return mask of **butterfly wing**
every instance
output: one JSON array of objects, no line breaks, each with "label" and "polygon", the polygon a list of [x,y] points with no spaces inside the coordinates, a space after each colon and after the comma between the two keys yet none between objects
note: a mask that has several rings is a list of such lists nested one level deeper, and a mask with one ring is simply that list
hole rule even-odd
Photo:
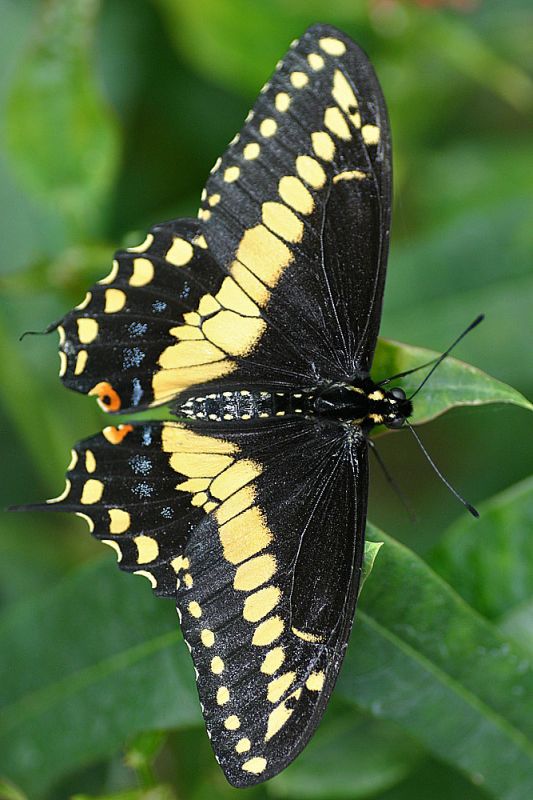
[{"label": "butterfly wing", "polygon": [[385,107],[376,77],[365,55],[347,36],[327,26],[313,26],[287,54],[256,103],[243,128],[208,179],[198,220],[179,220],[154,227],[142,246],[117,253],[111,274],[93,287],[83,302],[59,323],[62,380],[70,388],[96,396],[105,411],[124,411],[167,402],[178,395],[213,386],[306,386],[328,381],[349,380],[369,371],[379,325],[390,221],[390,139]]},{"label": "butterfly wing", "polygon": [[208,181],[199,215],[205,224],[205,235],[214,258],[229,269],[237,282],[264,310],[274,324],[267,328],[255,351],[259,354],[272,337],[283,336],[295,346],[323,379],[348,379],[369,370],[378,333],[390,227],[391,185],[390,135],[386,108],[377,79],[364,53],[348,37],[330,26],[315,25],[295,42],[260,95],[240,133],[217,162]]},{"label": "butterfly wing", "polygon": [[352,623],[360,576],[366,513],[367,479],[366,441],[359,431],[305,419],[289,421],[269,420],[243,428],[173,422],[151,422],[107,428],[101,433],[75,445],[63,494],[43,506],[31,506],[31,510],[72,511],[85,518],[94,535],[115,550],[121,569],[149,578],[156,595],[176,599],[182,630],[196,668],[198,689],[208,732],[217,758],[232,785],[247,786],[265,780],[282,770],[303,748],[319,722],[340,669]]},{"label": "butterfly wing", "polygon": [[305,745],[320,720],[340,669],[353,619],[360,574],[366,512],[367,472],[366,442],[363,436],[336,425],[321,426],[308,419],[284,423],[267,422],[250,430],[225,436],[237,445],[242,458],[229,473],[223,473],[211,487],[219,504],[192,533],[183,551],[190,582],[181,581],[176,600],[184,636],[195,662],[198,689],[208,732],[217,758],[231,784],[246,787],[274,776],[294,759]]}]

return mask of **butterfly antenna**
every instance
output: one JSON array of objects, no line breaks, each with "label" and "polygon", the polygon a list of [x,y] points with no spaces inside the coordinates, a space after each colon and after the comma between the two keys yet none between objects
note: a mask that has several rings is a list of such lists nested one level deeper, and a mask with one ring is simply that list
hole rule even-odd
[{"label": "butterfly antenna", "polygon": [[406,510],[411,522],[416,523],[417,521],[416,515],[408,502],[405,496],[392,476],[380,454],[375,443],[369,439],[368,443],[372,450],[380,467],[382,470],[386,480],[397,495]]},{"label": "butterfly antenna", "polygon": [[26,331],[19,336],[19,341],[21,341],[27,336],[38,335],[36,336],[46,335],[54,331],[58,327],[59,323],[58,321],[57,323],[53,323],[46,328],[40,331],[34,331],[32,330]]},{"label": "butterfly antenna", "polygon": [[440,471],[432,459],[412,425],[406,420],[405,425],[409,428],[417,443],[435,472],[448,489],[467,509],[472,515],[477,518],[479,517],[479,513],[476,508],[469,503],[457,492]]},{"label": "butterfly antenna", "polygon": [[398,373],[378,383],[379,387],[387,384],[394,380],[407,376],[427,367],[433,365],[433,367],[420,385],[409,399],[415,396],[440,364],[467,334],[483,321],[485,315],[481,314],[473,321],[447,349],[446,351],[436,358],[417,367],[403,372]]}]

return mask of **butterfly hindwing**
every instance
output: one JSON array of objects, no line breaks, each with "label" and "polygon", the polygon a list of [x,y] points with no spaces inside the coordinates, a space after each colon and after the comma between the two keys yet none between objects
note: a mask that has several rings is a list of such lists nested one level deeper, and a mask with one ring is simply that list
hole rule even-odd
[{"label": "butterfly hindwing", "polygon": [[296,420],[290,423],[270,422],[224,437],[237,445],[240,457],[233,468],[215,483],[220,503],[192,532],[184,551],[184,567],[191,580],[179,584],[177,600],[182,629],[195,663],[200,700],[214,751],[231,784],[244,787],[273,776],[296,756],[312,734],[321,717],[339,671],[352,622],[361,565],[366,507],[366,444],[362,436],[350,436],[344,428],[319,425],[309,420]]}]

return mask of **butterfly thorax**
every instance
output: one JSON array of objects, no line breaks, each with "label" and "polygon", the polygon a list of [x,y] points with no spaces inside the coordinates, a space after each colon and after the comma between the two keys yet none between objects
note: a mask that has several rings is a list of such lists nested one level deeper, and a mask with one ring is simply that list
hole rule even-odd
[{"label": "butterfly thorax", "polygon": [[225,422],[276,417],[318,417],[363,425],[368,428],[378,424],[384,424],[390,427],[400,427],[413,410],[402,389],[383,390],[368,379],[360,382],[281,391],[276,389],[237,389],[190,397],[175,407],[175,414],[193,419]]}]

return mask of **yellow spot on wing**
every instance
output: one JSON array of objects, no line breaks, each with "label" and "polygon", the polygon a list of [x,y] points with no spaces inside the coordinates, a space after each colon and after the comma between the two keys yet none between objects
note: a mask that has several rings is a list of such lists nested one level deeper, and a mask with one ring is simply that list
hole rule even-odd
[{"label": "yellow spot on wing", "polygon": [[266,322],[260,318],[243,317],[232,311],[224,310],[203,322],[202,331],[209,340],[222,349],[223,354],[243,356],[249,354],[262,335],[266,327]]},{"label": "yellow spot on wing", "polygon": [[196,433],[177,423],[166,423],[163,428],[162,435],[162,448],[164,452],[197,453],[209,453],[232,454],[239,452],[236,444],[222,439]]},{"label": "yellow spot on wing", "polygon": [[242,512],[255,503],[255,490],[252,484],[244,487],[232,495],[219,506],[216,512],[216,516],[217,522],[221,525]]},{"label": "yellow spot on wing", "polygon": [[307,60],[311,68],[315,71],[321,70],[324,66],[324,60],[322,56],[316,53],[310,53],[307,58]]},{"label": "yellow spot on wing", "polygon": [[92,451],[88,449],[85,453],[85,467],[87,472],[92,473],[96,470],[96,460],[94,455]]},{"label": "yellow spot on wing", "polygon": [[242,459],[237,461],[221,474],[213,480],[210,489],[211,494],[220,500],[224,500],[246,484],[250,482],[263,472],[261,466],[249,459]]},{"label": "yellow spot on wing", "polygon": [[[270,579],[275,574],[277,565],[275,557],[271,554],[262,554],[251,559],[239,565],[236,571],[233,584],[234,588],[238,591],[252,591]],[[219,511],[217,514],[217,520]]]},{"label": "yellow spot on wing", "polygon": [[207,478],[191,478],[179,484],[175,487],[178,491],[186,491],[192,493],[199,492],[203,491],[209,487],[211,481]]},{"label": "yellow spot on wing", "polygon": [[119,546],[115,541],[111,540],[101,539],[102,543],[110,547],[115,551],[117,558],[117,562],[120,562],[122,559],[122,552]]},{"label": "yellow spot on wing", "polygon": [[190,325],[180,325],[169,330],[170,334],[181,340],[200,340],[204,339],[202,332],[198,327]]},{"label": "yellow spot on wing", "polygon": [[351,171],[346,171],[339,173],[333,177],[333,183],[337,183],[341,181],[356,180],[363,180],[367,177],[365,173],[357,170]]},{"label": "yellow spot on wing", "polygon": [[279,701],[293,683],[296,677],[296,673],[292,671],[283,674],[268,683],[267,692],[267,697],[270,702],[275,703]]},{"label": "yellow spot on wing", "polygon": [[216,299],[222,306],[239,314],[247,316],[259,316],[260,312],[258,307],[245,293],[239,286],[232,277],[226,277],[223,282],[221,288],[217,294]]},{"label": "yellow spot on wing", "polygon": [[239,178],[240,174],[240,170],[238,166],[231,166],[226,169],[224,173],[224,181],[230,183],[235,182]]},{"label": "yellow spot on wing", "polygon": [[120,534],[126,531],[130,526],[131,521],[130,514],[125,510],[117,508],[108,509],[109,521],[109,529],[112,534]]},{"label": "yellow spot on wing", "polygon": [[167,261],[175,266],[182,267],[189,263],[193,256],[194,250],[190,242],[180,237],[174,236],[171,246],[167,252],[165,257]]},{"label": "yellow spot on wing", "polygon": [[89,318],[80,318],[77,320],[78,336],[80,342],[86,344],[91,343],[98,336],[98,323],[96,320]]},{"label": "yellow spot on wing", "polygon": [[237,368],[237,363],[225,360],[206,365],[200,365],[193,367],[164,369],[156,373],[152,380],[152,389],[154,396],[154,405],[171,400],[177,393],[186,389],[191,386],[213,380],[229,374]]},{"label": "yellow spot on wing", "polygon": [[225,686],[220,686],[217,691],[216,699],[218,705],[223,705],[228,702],[230,698],[230,694],[229,689]]},{"label": "yellow spot on wing", "polygon": [[262,218],[263,222],[269,229],[289,242],[297,243],[302,240],[304,229],[303,222],[284,204],[276,202],[265,202],[262,206]]},{"label": "yellow spot on wing", "polygon": [[267,118],[262,121],[259,128],[260,132],[264,137],[268,138],[272,136],[276,133],[277,129],[277,124],[275,120],[271,118]]},{"label": "yellow spot on wing", "polygon": [[225,666],[223,660],[219,656],[215,656],[211,662],[211,671],[215,674],[221,674],[224,670]]},{"label": "yellow spot on wing", "polygon": [[[74,307],[78,310],[82,310],[86,308],[89,304],[91,302],[92,296],[91,292],[87,292],[83,300],[76,306]],[[59,332],[60,328],[58,328]]]},{"label": "yellow spot on wing", "polygon": [[269,741],[287,722],[290,718],[294,710],[287,707],[283,701],[269,714],[267,725],[267,731],[265,737],[265,742]]},{"label": "yellow spot on wing", "polygon": [[141,287],[151,282],[154,276],[154,267],[151,261],[145,258],[135,258],[133,261],[133,271],[129,281],[130,286]]},{"label": "yellow spot on wing", "polygon": [[119,271],[119,262],[115,259],[112,263],[112,268],[109,274],[104,278],[97,282],[100,284],[108,284],[113,282],[117,276]]},{"label": "yellow spot on wing", "polygon": [[67,471],[70,471],[74,469],[78,461],[78,454],[76,450],[72,449],[71,452],[71,459],[67,467]]},{"label": "yellow spot on wing", "polygon": [[247,597],[244,604],[243,615],[244,619],[250,622],[256,622],[263,618],[272,611],[279,602],[281,596],[281,592],[279,588],[275,586],[267,586],[255,592]]},{"label": "yellow spot on wing", "polygon": [[267,760],[263,757],[257,757],[252,758],[247,761],[242,765],[242,769],[253,774],[258,774],[262,773],[265,769],[267,764]]},{"label": "yellow spot on wing", "polygon": [[241,738],[235,746],[235,751],[240,754],[244,753],[249,751],[251,747],[251,741],[247,738]]},{"label": "yellow spot on wing", "polygon": [[66,355],[63,351],[59,351],[58,354],[60,362],[59,377],[63,377],[67,370],[68,364],[68,360]]},{"label": "yellow spot on wing", "polygon": [[369,124],[363,126],[361,130],[364,142],[369,145],[377,145],[380,140],[380,131],[379,127],[374,125]]},{"label": "yellow spot on wing", "polygon": [[185,340],[166,348],[161,354],[159,358],[159,364],[164,369],[174,369],[198,366],[212,362],[218,361],[224,359],[224,353],[210,342],[203,340]]},{"label": "yellow spot on wing", "polygon": [[319,44],[323,51],[329,54],[335,56],[339,56],[343,55],[346,51],[346,47],[344,43],[340,40],[332,37],[324,37],[319,40]]},{"label": "yellow spot on wing", "polygon": [[128,248],[128,252],[142,253],[149,249],[152,244],[154,240],[153,234],[148,233],[144,241],[140,245]]},{"label": "yellow spot on wing", "polygon": [[311,134],[312,145],[315,153],[318,157],[325,161],[332,161],[335,154],[335,145],[330,135],[324,131],[316,131]]},{"label": "yellow spot on wing", "polygon": [[94,531],[95,527],[93,520],[87,515],[81,512],[75,512],[76,516],[77,516],[85,520],[86,523],[88,524],[89,530],[91,533]]},{"label": "yellow spot on wing", "polygon": [[290,77],[290,81],[293,86],[298,89],[303,88],[308,82],[308,76],[304,72],[296,71],[291,73]]},{"label": "yellow spot on wing", "polygon": [[272,539],[272,535],[266,526],[265,522],[260,510],[256,507],[252,507],[232,519],[220,527],[219,534],[225,559],[233,564],[238,564],[246,560],[268,546]]},{"label": "yellow spot on wing", "polygon": [[191,615],[195,618],[200,618],[202,615],[202,610],[199,604],[195,601],[191,601],[188,605],[188,610]]},{"label": "yellow spot on wing", "polygon": [[299,630],[293,626],[291,629],[293,634],[304,641],[308,642],[315,643],[323,641],[324,636],[317,635],[307,632]]},{"label": "yellow spot on wing", "polygon": [[334,74],[333,87],[332,93],[335,100],[342,110],[352,118],[355,114],[358,104],[357,99],[353,90],[345,76],[341,71],[337,69]]},{"label": "yellow spot on wing", "polygon": [[203,317],[214,313],[220,309],[220,305],[211,294],[207,294],[201,297],[198,307],[198,314]]},{"label": "yellow spot on wing", "polygon": [[133,538],[138,552],[137,559],[137,563],[142,564],[149,563],[155,560],[159,554],[159,547],[157,541],[153,538],[145,535],[141,535]]},{"label": "yellow spot on wing", "polygon": [[284,92],[281,92],[276,95],[275,102],[275,106],[278,111],[283,113],[287,111],[290,105],[291,101],[290,95]]},{"label": "yellow spot on wing", "polygon": [[257,302],[259,306],[264,307],[268,301],[270,293],[263,283],[257,279],[247,267],[235,260],[231,267],[231,274],[239,285],[246,293],[251,298]]},{"label": "yellow spot on wing", "polygon": [[283,176],[279,182],[278,189],[281,198],[289,205],[297,211],[306,215],[310,214],[314,208],[314,201],[312,195],[300,180],[294,176]]},{"label": "yellow spot on wing", "polygon": [[88,479],[84,485],[80,501],[83,504],[92,504],[100,501],[104,490],[104,485],[101,481],[94,479]]},{"label": "yellow spot on wing", "polygon": [[275,286],[283,270],[291,261],[293,257],[289,248],[277,237],[263,225],[257,225],[244,233],[237,251],[237,259],[250,270],[268,286]]},{"label": "yellow spot on wing", "polygon": [[252,640],[252,644],[258,646],[267,646],[280,637],[284,629],[284,621],[278,616],[273,616],[259,624],[254,633]]},{"label": "yellow spot on wing", "polygon": [[133,574],[141,576],[147,579],[150,583],[153,589],[157,587],[157,580],[153,574],[145,570],[136,570]]},{"label": "yellow spot on wing", "polygon": [[74,375],[78,375],[82,374],[86,366],[88,359],[88,354],[87,350],[82,349],[77,353],[74,371]]},{"label": "yellow spot on wing", "polygon": [[200,635],[202,643],[204,646],[209,648],[213,646],[215,641],[215,636],[212,630],[206,628],[202,630]]},{"label": "yellow spot on wing", "polygon": [[285,659],[285,654],[282,647],[275,647],[266,654],[260,669],[262,673],[269,675],[275,674],[282,665]]},{"label": "yellow spot on wing", "polygon": [[325,675],[323,671],[317,672],[312,672],[307,679],[306,684],[307,689],[311,691],[321,691],[323,687],[325,680]]},{"label": "yellow spot on wing", "polygon": [[54,498],[49,499],[45,502],[48,504],[51,504],[60,502],[65,499],[68,495],[71,489],[71,482],[67,478],[64,489],[61,494]]},{"label": "yellow spot on wing", "polygon": [[340,110],[337,106],[333,106],[326,109],[324,116],[324,123],[327,128],[337,136],[342,139],[347,141],[351,139],[351,133],[345,118]]},{"label": "yellow spot on wing", "polygon": [[231,715],[224,720],[224,725],[227,730],[235,730],[239,729],[241,724],[239,718],[235,715]]},{"label": "yellow spot on wing", "polygon": [[189,557],[179,556],[171,561],[171,566],[177,574],[182,569],[184,570],[189,569],[190,565]]},{"label": "yellow spot on wing", "polygon": [[173,453],[169,462],[171,467],[177,472],[192,478],[197,477],[213,477],[217,475],[225,469],[231,464],[232,459],[228,456],[211,453],[180,453]]},{"label": "yellow spot on wing", "polygon": [[298,156],[296,160],[296,168],[299,176],[309,185],[316,189],[319,189],[323,187],[326,181],[326,173],[320,164],[313,158],[304,154],[303,156]]},{"label": "yellow spot on wing", "polygon": [[104,313],[115,313],[123,309],[126,303],[126,295],[121,289],[110,288],[105,291],[105,298]]},{"label": "yellow spot on wing", "polygon": [[260,146],[257,142],[253,142],[246,145],[243,150],[243,155],[245,159],[250,160],[257,158],[260,153]]}]

